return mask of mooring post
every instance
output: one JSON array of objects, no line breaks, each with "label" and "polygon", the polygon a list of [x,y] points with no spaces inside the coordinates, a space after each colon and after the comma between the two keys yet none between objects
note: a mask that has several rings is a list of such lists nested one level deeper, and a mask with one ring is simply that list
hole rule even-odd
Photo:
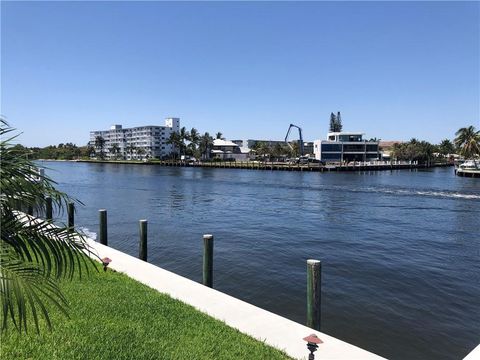
[{"label": "mooring post", "polygon": [[144,260],[142,261],[147,261],[147,227],[148,223],[146,219],[142,220],[139,220],[139,259]]},{"label": "mooring post", "polygon": [[209,287],[213,287],[213,249],[214,239],[213,235],[209,234],[205,234],[203,237],[204,244],[203,263],[203,284]]},{"label": "mooring post", "polygon": [[309,259],[307,262],[307,326],[316,330],[320,331],[321,319],[321,261],[317,260]]},{"label": "mooring post", "polygon": [[100,209],[99,212],[99,242],[104,245],[108,246],[108,242],[107,221],[107,210],[105,209]]},{"label": "mooring post", "polygon": [[73,230],[74,224],[74,213],[75,209],[74,204],[73,202],[69,202],[68,205],[68,227],[72,229],[70,230]]},{"label": "mooring post", "polygon": [[46,207],[45,212],[46,210],[45,215],[47,220],[52,220],[53,216],[52,202],[52,198],[49,196],[48,195],[45,199],[45,205]]}]

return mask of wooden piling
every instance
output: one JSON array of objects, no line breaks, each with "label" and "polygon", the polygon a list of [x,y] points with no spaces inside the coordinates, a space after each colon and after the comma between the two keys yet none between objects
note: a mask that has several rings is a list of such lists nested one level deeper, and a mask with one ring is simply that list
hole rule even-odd
[{"label": "wooden piling", "polygon": [[75,209],[74,204],[73,202],[69,202],[68,205],[68,227],[73,229],[74,225],[74,215]]},{"label": "wooden piling", "polygon": [[147,261],[147,229],[148,221],[144,219],[145,220],[139,220],[139,259],[144,260],[142,261]]},{"label": "wooden piling", "polygon": [[204,244],[203,261],[203,284],[209,287],[213,287],[213,249],[214,239],[213,235],[209,234],[205,234],[203,237]]},{"label": "wooden piling", "polygon": [[45,216],[47,220],[52,220],[53,218],[53,213],[52,198],[49,196],[48,195],[45,199]]},{"label": "wooden piling", "polygon": [[307,262],[307,326],[316,330],[320,331],[321,323],[321,261],[317,260],[309,259]]},{"label": "wooden piling", "polygon": [[105,209],[100,209],[99,212],[99,242],[104,245],[108,246],[108,242],[107,221],[107,210]]}]

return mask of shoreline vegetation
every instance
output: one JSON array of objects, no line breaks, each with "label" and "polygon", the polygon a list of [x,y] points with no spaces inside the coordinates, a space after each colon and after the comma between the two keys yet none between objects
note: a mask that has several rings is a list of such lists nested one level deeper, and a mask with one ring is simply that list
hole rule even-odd
[{"label": "shoreline vegetation", "polygon": [[96,359],[188,359],[291,359],[286,354],[246,335],[180,301],[174,299],[134,280],[125,275],[109,270],[105,273],[99,263],[96,271],[92,271],[89,275],[60,283],[60,287],[70,305],[69,320],[58,309],[52,309],[50,315],[55,328],[49,332],[42,322],[40,334],[33,331],[26,333],[20,333],[11,326],[9,331],[3,332],[0,347],[2,359],[71,359],[75,358]]}]

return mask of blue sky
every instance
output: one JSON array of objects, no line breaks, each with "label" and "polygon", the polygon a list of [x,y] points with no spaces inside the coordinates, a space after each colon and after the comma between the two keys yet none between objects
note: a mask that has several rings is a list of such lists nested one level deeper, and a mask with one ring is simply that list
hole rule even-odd
[{"label": "blue sky", "polygon": [[434,142],[453,137],[458,128],[469,125],[480,127],[480,2],[470,2],[139,2],[1,2],[1,29],[1,112],[12,125],[23,132],[21,142],[31,147],[68,142],[84,145],[88,140],[90,130],[105,129],[115,123],[128,127],[149,124],[163,124],[166,116],[179,116],[183,126],[213,133],[220,131],[229,139],[261,138],[268,139],[283,139],[290,123],[302,126],[307,141],[326,137],[330,112],[341,111],[344,130],[365,132],[367,136],[390,140],[407,140],[414,137]]}]

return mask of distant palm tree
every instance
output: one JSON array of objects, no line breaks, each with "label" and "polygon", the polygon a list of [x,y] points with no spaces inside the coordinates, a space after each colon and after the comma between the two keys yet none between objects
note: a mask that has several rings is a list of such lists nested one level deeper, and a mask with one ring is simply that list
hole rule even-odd
[{"label": "distant palm tree", "polygon": [[120,152],[120,148],[118,144],[117,143],[113,143],[109,150],[111,154],[112,154],[114,159],[117,159]]},{"label": "distant palm tree", "polygon": [[92,146],[91,145],[87,145],[86,149],[86,153],[88,157],[91,157],[95,155],[95,148]]},{"label": "distant palm tree", "polygon": [[448,139],[445,139],[441,141],[441,142],[438,146],[438,148],[439,152],[443,155],[453,154],[455,151],[455,147],[453,143]]},{"label": "distant palm tree", "polygon": [[105,140],[102,136],[96,136],[95,141],[95,148],[99,150],[100,155],[100,159],[103,159],[104,157],[104,149],[106,141]]},{"label": "distant palm tree", "polygon": [[200,136],[197,130],[198,129],[192,128],[189,133],[189,136],[188,141],[190,142],[189,145],[188,145],[191,152],[196,158],[199,158],[200,157],[198,153],[197,147],[199,143],[200,139]]},{"label": "distant palm tree", "polygon": [[125,148],[126,153],[130,155],[130,160],[132,160],[134,152],[136,151],[136,147],[134,145],[130,144],[131,145],[127,145]]},{"label": "distant palm tree", "polygon": [[[81,253],[89,250],[82,235],[63,225],[52,226],[51,222],[37,218],[32,218],[21,212],[17,211],[19,202],[23,207],[31,207],[39,211],[44,207],[44,196],[50,196],[58,208],[63,208],[71,199],[65,194],[56,190],[51,179],[45,176],[40,177],[34,164],[26,158],[24,153],[15,149],[10,140],[14,138],[0,141],[0,185],[1,189],[0,204],[1,215],[0,262],[0,299],[2,310],[2,331],[12,324],[21,332],[27,330],[28,319],[32,319],[38,333],[40,317],[43,317],[48,327],[51,328],[51,321],[49,315],[49,307],[56,307],[66,314],[68,305],[58,286],[58,279],[71,279],[76,274],[81,274],[82,269],[89,270],[91,261]],[[4,120],[0,118],[0,138],[13,130]]]},{"label": "distant palm tree", "polygon": [[176,159],[178,154],[176,148],[181,146],[180,134],[176,132],[171,132],[169,137],[166,141],[167,144],[171,144],[172,146],[172,152],[171,152]]},{"label": "distant palm tree", "polygon": [[223,138],[223,134],[221,132],[217,132],[216,137],[216,139],[226,140]]},{"label": "distant palm tree", "polygon": [[141,158],[139,159],[143,159],[143,155],[147,154],[146,153],[146,150],[143,148],[138,148],[136,152],[136,154]]},{"label": "distant palm tree", "polygon": [[290,143],[292,147],[290,150],[290,156],[294,157],[298,157],[300,154],[300,146],[298,141],[294,141]]},{"label": "distant palm tree", "polygon": [[210,151],[213,146],[213,139],[208,132],[206,132],[200,137],[199,146],[201,155],[203,159],[208,159],[210,154]]},{"label": "distant palm tree", "polygon": [[455,145],[460,149],[460,153],[466,158],[474,158],[480,155],[480,131],[476,131],[475,126],[465,127],[460,129],[456,132]]},{"label": "distant palm tree", "polygon": [[190,135],[189,133],[184,126],[180,130],[179,135],[179,139],[180,155],[184,154],[185,152],[186,147],[185,142],[186,140],[187,142],[190,137]]},{"label": "distant palm tree", "polygon": [[266,156],[270,157],[271,153],[272,153],[272,149],[267,142],[258,142],[256,147],[256,151],[258,155],[260,155],[265,161]]}]

